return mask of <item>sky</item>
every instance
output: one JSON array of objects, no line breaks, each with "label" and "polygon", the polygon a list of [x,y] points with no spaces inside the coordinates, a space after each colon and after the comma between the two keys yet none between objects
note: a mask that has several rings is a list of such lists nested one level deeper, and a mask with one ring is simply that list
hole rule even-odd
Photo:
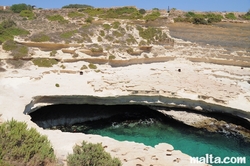
[{"label": "sky", "polygon": [[38,8],[60,8],[63,6],[70,4],[83,4],[90,5],[94,7],[107,7],[130,6],[135,6],[140,9],[142,8],[145,9],[159,8],[160,9],[168,9],[168,5],[170,8],[175,8],[179,10],[190,11],[216,11],[239,12],[246,12],[250,10],[250,0],[57,0],[59,1],[53,0],[0,0],[0,6],[10,6],[14,4],[25,3],[25,4],[34,5]]}]

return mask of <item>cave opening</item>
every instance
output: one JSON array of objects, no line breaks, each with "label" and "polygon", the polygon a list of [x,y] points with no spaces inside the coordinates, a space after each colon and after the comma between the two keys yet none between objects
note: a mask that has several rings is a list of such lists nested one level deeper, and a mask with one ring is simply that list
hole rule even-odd
[{"label": "cave opening", "polygon": [[[247,162],[250,162],[250,151],[245,147],[250,147],[250,143],[244,141],[240,138],[231,135],[227,135],[219,133],[211,133],[203,129],[199,129],[188,126],[169,117],[157,111],[150,106],[144,105],[103,105],[81,104],[57,104],[42,107],[33,112],[30,113],[31,119],[34,122],[39,126],[45,129],[53,130],[58,129],[65,132],[79,132],[87,134],[95,134],[110,137],[120,141],[131,141],[141,143],[150,146],[154,146],[161,142],[169,143],[179,150],[193,156],[201,156],[208,153],[212,154],[215,156],[247,156]],[[219,113],[219,119],[224,119],[226,115],[222,116]]]}]

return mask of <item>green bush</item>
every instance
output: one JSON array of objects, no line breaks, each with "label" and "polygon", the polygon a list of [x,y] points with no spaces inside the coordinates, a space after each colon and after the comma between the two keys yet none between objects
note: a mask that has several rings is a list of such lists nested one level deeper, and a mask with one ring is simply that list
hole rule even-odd
[{"label": "green bush", "polygon": [[122,7],[118,8],[114,8],[116,9],[112,8],[107,10],[101,13],[100,17],[105,18],[109,18],[126,19],[138,19],[142,18],[142,14],[140,14],[138,10],[134,7]]},{"label": "green bush", "polygon": [[234,19],[236,19],[236,15],[235,17],[234,13],[228,13],[224,16],[228,19],[236,20]]},{"label": "green bush", "polygon": [[86,18],[85,22],[89,23],[93,23],[91,22],[95,19],[93,17],[90,17]]},{"label": "green bush", "polygon": [[68,12],[68,17],[72,18],[83,17],[85,15],[83,13],[79,13],[79,12],[74,11],[69,13]]},{"label": "green bush", "polygon": [[33,20],[35,16],[33,12],[30,10],[23,10],[20,12],[20,16],[23,17],[30,19],[28,20]]},{"label": "green bush", "polygon": [[32,60],[33,63],[39,67],[51,67],[56,64],[58,63],[58,61],[54,59],[42,58],[36,58]]},{"label": "green bush", "polygon": [[2,48],[7,51],[11,51],[17,48],[17,44],[12,40],[7,40],[7,41],[3,43]]},{"label": "green bush", "polygon": [[14,38],[14,36],[21,35],[25,35],[29,34],[29,32],[23,29],[16,27],[16,23],[14,21],[10,20],[4,20],[0,25],[0,44],[1,44],[6,41],[9,40],[13,40]]},{"label": "green bush", "polygon": [[202,15],[195,15],[197,16],[193,17],[193,21],[191,21],[195,24],[208,24],[208,22],[204,16]]},{"label": "green bush", "polygon": [[250,9],[245,15],[241,16],[243,19],[250,20]]},{"label": "green bush", "polygon": [[15,13],[19,13],[23,10],[32,10],[32,6],[22,3],[20,4],[14,4],[9,8]]},{"label": "green bush", "polygon": [[60,15],[56,14],[58,15],[55,15],[47,16],[47,19],[50,21],[58,21],[60,23],[68,23],[68,21],[64,19],[64,17]]},{"label": "green bush", "polygon": [[112,158],[110,154],[104,151],[104,149],[100,143],[97,144],[87,143],[84,141],[83,140],[82,145],[76,145],[73,149],[73,154],[68,155],[67,160],[67,162],[68,166],[121,166],[121,161],[117,158]]},{"label": "green bush", "polygon": [[104,37],[105,36],[105,32],[102,30],[99,32],[100,36]]},{"label": "green bush", "polygon": [[111,29],[111,25],[107,24],[103,24],[103,28],[106,30],[110,30]]},{"label": "green bush", "polygon": [[55,50],[53,50],[50,52],[50,56],[55,56],[57,53],[57,51]]},{"label": "green bush", "polygon": [[223,16],[219,14],[209,13],[210,14],[206,14],[205,16],[207,19],[208,23],[219,22],[222,20]]},{"label": "green bush", "polygon": [[16,166],[21,165],[32,165],[36,166],[41,165],[47,165],[50,163],[55,163],[55,157],[54,152],[51,145],[46,136],[42,136],[33,128],[28,128],[26,123],[22,122],[18,122],[12,119],[11,121],[7,121],[0,125],[0,165],[12,165]]},{"label": "green bush", "polygon": [[184,15],[187,17],[195,17],[197,15],[193,12],[188,12]]},{"label": "green bush", "polygon": [[16,25],[16,23],[12,20],[5,20],[0,24],[1,26],[2,27],[6,29],[13,27],[17,26]]},{"label": "green bush", "polygon": [[57,82],[55,85],[56,87],[60,87],[60,86]]},{"label": "green bush", "polygon": [[32,36],[31,35],[31,39],[30,37],[31,41],[38,42],[43,42],[50,41],[50,37],[48,35],[41,33],[37,34],[36,34]]},{"label": "green bush", "polygon": [[74,31],[69,31],[65,32],[60,35],[61,38],[68,39],[72,37],[77,31],[78,30],[72,30]]},{"label": "green bush", "polygon": [[97,69],[97,66],[94,64],[91,63],[87,66],[91,69]]},{"label": "green bush", "polygon": [[140,9],[139,12],[140,14],[144,15],[146,12],[146,10],[144,9]]},{"label": "green bush", "polygon": [[112,60],[116,58],[114,55],[110,55],[109,58],[109,60]]},{"label": "green bush", "polygon": [[120,26],[121,25],[120,22],[116,21],[112,23],[112,28],[114,29],[118,29]]},{"label": "green bush", "polygon": [[80,69],[80,70],[84,70],[89,68],[85,65],[83,65]]},{"label": "green bush", "polygon": [[97,39],[98,42],[102,42],[103,41],[101,37],[99,35]]},{"label": "green bush", "polygon": [[83,4],[71,4],[67,5],[62,7],[63,8],[94,8],[92,6]]},{"label": "green bush", "polygon": [[96,8],[87,8],[83,10],[83,12],[88,14],[88,15],[93,17],[105,14],[105,10],[104,9]]},{"label": "green bush", "polygon": [[4,45],[2,46],[4,50],[9,51],[11,51],[11,55],[15,58],[13,59],[20,59],[26,56],[27,56],[28,52],[28,47],[21,45],[16,44],[13,40],[8,40],[2,44]]},{"label": "green bush", "polygon": [[144,19],[147,21],[153,21],[160,17],[160,12],[158,11],[153,11],[152,13],[145,16]]}]

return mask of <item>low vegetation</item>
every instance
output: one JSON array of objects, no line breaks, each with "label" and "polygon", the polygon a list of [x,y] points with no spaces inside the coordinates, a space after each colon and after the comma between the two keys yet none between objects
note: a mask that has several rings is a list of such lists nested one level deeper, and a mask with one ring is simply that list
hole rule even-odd
[{"label": "low vegetation", "polygon": [[50,21],[56,21],[63,24],[68,23],[68,21],[64,19],[64,17],[58,14],[55,15],[47,16],[47,19]]},{"label": "low vegetation", "polygon": [[26,5],[28,4],[20,3],[22,4],[14,4],[9,8],[15,13],[19,13],[24,10],[31,10],[34,8],[30,5]]},{"label": "low vegetation", "polygon": [[160,17],[160,12],[158,11],[153,11],[152,13],[145,16],[144,19],[147,21],[153,21]]},{"label": "low vegetation", "polygon": [[58,63],[58,61],[54,59],[44,58],[36,58],[32,60],[33,63],[39,67],[51,67],[56,64]]},{"label": "low vegetation", "polygon": [[233,20],[237,19],[234,13],[228,13],[224,16],[228,19],[232,19]]},{"label": "low vegetation", "polygon": [[84,140],[81,145],[76,145],[73,149],[73,154],[68,155],[67,160],[67,165],[70,166],[95,166],[93,165],[100,166],[121,166],[121,161],[117,158],[112,158],[110,154],[104,151],[104,149],[100,143],[96,144],[88,143],[87,144]]},{"label": "low vegetation", "polygon": [[6,41],[9,40],[13,40],[14,38],[14,36],[22,35],[26,35],[30,33],[28,31],[21,28],[18,28],[15,22],[9,19],[10,20],[4,20],[0,25],[0,44],[1,44]]},{"label": "low vegetation", "polygon": [[55,163],[55,157],[54,152],[51,145],[46,136],[41,135],[33,128],[28,128],[26,123],[22,122],[18,122],[12,119],[12,120],[5,122],[0,125],[0,165],[10,166],[31,165],[37,166],[40,165],[47,165]]},{"label": "low vegetation", "polygon": [[85,65],[83,65],[80,69],[80,70],[84,70],[89,68]]},{"label": "low vegetation", "polygon": [[38,33],[40,34],[35,34],[30,37],[30,40],[34,42],[43,42],[50,41],[50,37],[47,35],[43,33]]},{"label": "low vegetation", "polygon": [[82,13],[80,13],[76,11],[74,11],[69,13],[68,12],[68,17],[73,18],[82,17],[85,15]]},{"label": "low vegetation", "polygon": [[250,20],[250,9],[245,15],[241,16],[243,19]]},{"label": "low vegetation", "polygon": [[210,13],[204,14],[199,14],[192,12],[188,12],[182,17],[180,16],[174,19],[175,22],[189,22],[195,24],[210,24],[214,22],[220,22],[222,20],[223,16],[219,14]]},{"label": "low vegetation", "polygon": [[150,27],[144,28],[140,26],[137,26],[137,30],[139,31],[139,34],[143,39],[147,40],[147,43],[153,43],[166,40],[168,38],[166,34],[167,33],[162,32],[162,30],[158,28]]},{"label": "low vegetation", "polygon": [[28,19],[29,20],[33,20],[35,18],[35,14],[30,10],[23,10],[20,12],[20,16]]},{"label": "low vegetation", "polygon": [[95,64],[91,63],[87,66],[91,69],[97,69],[97,66]]},{"label": "low vegetation", "polygon": [[11,51],[11,56],[12,54],[13,58],[17,60],[18,59],[20,59],[28,55],[28,47],[15,43],[13,40],[6,40],[8,41],[4,42],[2,48],[7,51]]},{"label": "low vegetation", "polygon": [[60,33],[60,37],[64,39],[68,39],[72,37],[77,31],[78,30],[74,30],[72,31],[68,31],[61,34]]},{"label": "low vegetation", "polygon": [[84,8],[94,8],[92,6],[84,4],[70,4],[62,7],[63,8],[81,8],[79,9]]}]

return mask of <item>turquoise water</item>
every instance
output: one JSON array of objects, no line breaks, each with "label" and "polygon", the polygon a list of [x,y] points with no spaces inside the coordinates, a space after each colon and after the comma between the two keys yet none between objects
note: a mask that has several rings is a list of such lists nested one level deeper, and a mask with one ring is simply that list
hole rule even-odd
[{"label": "turquoise water", "polygon": [[218,166],[223,166],[250,165],[250,143],[247,143],[240,139],[232,136],[228,136],[220,134],[213,134],[192,128],[189,128],[183,125],[177,124],[167,124],[156,120],[148,119],[150,120],[136,121],[138,122],[128,123],[123,122],[119,123],[114,123],[105,127],[101,126],[90,129],[84,132],[87,133],[96,134],[113,138],[117,140],[123,141],[127,140],[142,143],[146,145],[153,146],[163,142],[168,143],[173,145],[176,150],[180,150],[194,157],[201,157],[206,155],[204,154],[211,154],[215,157],[246,157],[246,164],[212,164]]}]

